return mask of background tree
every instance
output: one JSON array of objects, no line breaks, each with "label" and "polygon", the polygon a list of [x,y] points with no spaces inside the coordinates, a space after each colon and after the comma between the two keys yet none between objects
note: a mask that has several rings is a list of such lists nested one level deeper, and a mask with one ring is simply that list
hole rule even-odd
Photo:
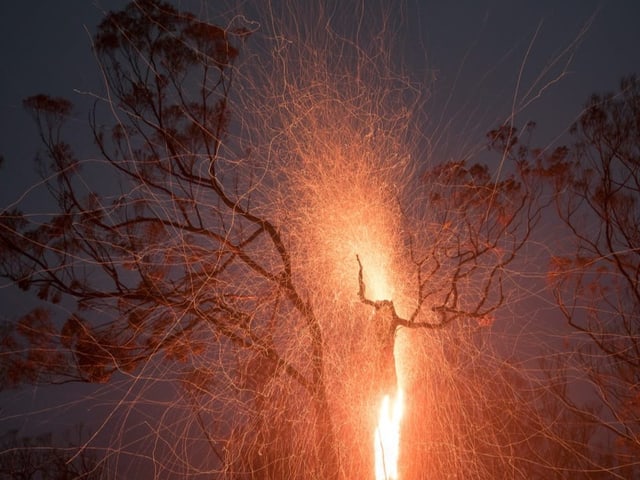
[{"label": "background tree", "polygon": [[602,409],[597,414],[582,410],[578,403],[567,401],[570,407],[604,427],[615,440],[615,454],[611,461],[615,472],[626,479],[638,474],[640,446],[640,287],[640,84],[635,76],[622,79],[619,92],[592,96],[571,132],[577,142],[570,148],[559,149],[545,161],[542,171],[555,188],[556,210],[561,221],[569,228],[570,238],[565,252],[554,256],[550,275],[558,305],[570,325],[582,334],[580,362],[577,367],[591,385]]},{"label": "background tree", "polygon": [[81,429],[79,431],[77,440],[61,448],[53,448],[51,435],[43,435],[35,437],[20,438],[16,431],[10,431],[3,434],[0,438],[0,477],[23,480],[56,480],[77,479],[90,480],[102,478],[103,469],[96,455],[86,450],[76,456],[79,445],[83,440]]}]

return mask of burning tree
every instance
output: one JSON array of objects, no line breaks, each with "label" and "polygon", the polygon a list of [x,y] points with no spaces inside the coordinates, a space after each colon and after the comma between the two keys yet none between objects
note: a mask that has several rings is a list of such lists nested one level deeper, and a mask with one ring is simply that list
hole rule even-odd
[{"label": "burning tree", "polygon": [[541,174],[554,186],[558,218],[569,228],[570,240],[564,252],[553,257],[549,275],[558,305],[569,325],[581,334],[579,362],[568,366],[578,370],[592,387],[601,408],[595,412],[568,396],[563,401],[586,421],[600,424],[615,440],[615,455],[606,462],[609,469],[622,478],[631,478],[638,473],[638,455],[640,451],[640,390],[640,318],[638,314],[640,303],[640,208],[640,84],[636,76],[622,80],[619,92],[592,96],[572,131],[576,143],[570,148],[560,147],[541,164]]},{"label": "burning tree", "polygon": [[[286,29],[265,32],[238,16],[221,28],[159,1],[137,1],[122,11],[108,14],[98,28],[93,44],[106,85],[91,115],[91,131],[99,156],[80,162],[64,135],[72,108],[70,101],[39,94],[24,101],[36,121],[45,150],[43,181],[55,203],[56,213],[27,214],[16,209],[2,212],[0,227],[1,275],[22,289],[36,292],[42,303],[4,329],[2,339],[2,385],[9,388],[23,383],[124,382],[129,392],[157,383],[170,386],[176,397],[158,422],[175,415],[171,428],[153,423],[132,445],[146,452],[145,438],[154,438],[153,466],[157,476],[206,474],[226,478],[358,478],[371,470],[371,436],[381,384],[376,364],[390,372],[381,390],[389,391],[396,378],[418,399],[421,387],[412,372],[439,357],[431,369],[447,368],[447,354],[431,356],[428,349],[471,337],[491,323],[497,310],[506,300],[505,271],[526,243],[540,215],[539,191],[523,158],[499,179],[486,166],[461,160],[420,166],[411,154],[413,112],[422,101],[413,85],[395,71],[386,46],[372,52],[325,26],[311,33],[294,22]],[[505,160],[514,149],[514,132],[506,127],[492,132],[491,144]],[[443,474],[461,452],[452,447],[440,460]],[[443,414],[440,427],[448,423],[451,405],[429,405]],[[242,65],[240,53],[254,40],[256,53]],[[124,452],[114,449],[105,454],[105,461]],[[500,457],[491,463],[508,464],[513,459]],[[286,17],[299,18],[293,6]],[[371,78],[387,79],[379,86]]]}]

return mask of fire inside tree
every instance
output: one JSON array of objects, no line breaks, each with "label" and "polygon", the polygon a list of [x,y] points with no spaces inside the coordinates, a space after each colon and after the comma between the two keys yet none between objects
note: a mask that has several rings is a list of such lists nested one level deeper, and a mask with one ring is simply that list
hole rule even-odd
[{"label": "fire inside tree", "polygon": [[376,366],[375,370],[380,373],[379,378],[379,386],[378,390],[381,396],[390,395],[395,395],[398,387],[394,349],[395,345],[396,331],[402,320],[397,314],[392,300],[371,300],[366,297],[366,286],[363,279],[363,267],[359,256],[357,256],[359,271],[358,279],[359,283],[359,290],[358,295],[361,302],[374,307],[376,313],[373,319],[375,332],[379,355],[375,358],[374,362]]}]

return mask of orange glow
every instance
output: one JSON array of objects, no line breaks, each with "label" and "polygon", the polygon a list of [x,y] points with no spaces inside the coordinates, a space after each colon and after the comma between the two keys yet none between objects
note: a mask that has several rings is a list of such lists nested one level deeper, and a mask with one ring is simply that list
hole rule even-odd
[{"label": "orange glow", "polygon": [[394,480],[398,479],[399,440],[400,434],[400,423],[403,412],[403,392],[399,389],[395,397],[392,402],[388,394],[383,398],[379,416],[379,422],[374,435],[375,469],[375,474],[376,480]]}]

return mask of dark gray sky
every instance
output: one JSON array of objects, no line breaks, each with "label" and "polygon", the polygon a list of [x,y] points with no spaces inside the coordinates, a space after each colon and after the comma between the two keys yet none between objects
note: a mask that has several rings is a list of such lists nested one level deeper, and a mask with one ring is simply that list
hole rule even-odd
[{"label": "dark gray sky", "polygon": [[[590,94],[616,89],[621,76],[640,71],[640,55],[637,50],[640,40],[640,2],[572,0],[552,1],[484,1],[420,2],[417,10],[411,35],[423,39],[428,61],[426,67],[437,75],[432,91],[433,99],[427,106],[427,113],[435,123],[453,122],[446,132],[457,144],[467,141],[472,145],[500,120],[505,120],[515,99],[515,105],[524,103],[525,93],[532,86],[533,97],[562,71],[566,73],[559,82],[549,85],[538,99],[516,115],[514,124],[523,125],[530,120],[537,122],[539,135],[543,142],[549,141],[562,132],[572,123]],[[415,53],[414,67],[419,67],[419,54]],[[441,107],[453,95],[449,108]],[[591,22],[582,38],[580,32]]]},{"label": "dark gray sky", "polygon": [[[0,152],[5,158],[5,164],[0,173],[0,203],[2,207],[33,182],[33,158],[38,146],[34,123],[22,108],[22,99],[38,93],[46,93],[58,96],[77,97],[73,90],[95,90],[99,80],[97,69],[91,53],[90,35],[84,28],[93,29],[104,15],[92,0],[66,0],[62,1],[26,0],[17,2],[1,2],[0,7],[0,57],[2,61],[2,72],[0,79]],[[105,3],[120,6],[127,2],[110,0]],[[7,188],[15,194],[8,196]],[[87,115],[79,114],[84,121]]]},{"label": "dark gray sky", "polygon": [[[633,0],[565,0],[561,1],[485,0],[407,0],[402,10],[405,24],[398,36],[407,70],[417,78],[426,80],[431,101],[426,104],[426,113],[444,151],[452,155],[473,147],[496,122],[508,115],[514,96],[521,96],[545,67],[579,36],[583,26],[594,16],[593,22],[577,47],[572,49],[566,77],[546,90],[542,96],[516,118],[516,124],[524,124],[528,119],[537,121],[545,141],[569,126],[590,93],[615,88],[621,75],[640,71],[640,55],[637,50],[640,40],[640,2]],[[0,56],[3,66],[0,78],[0,152],[6,159],[0,174],[0,204],[4,206],[32,182],[32,159],[37,148],[34,125],[21,107],[22,99],[37,92],[79,98],[74,90],[99,90],[99,78],[91,52],[89,35],[102,16],[101,12],[127,4],[124,0],[24,0],[0,3]],[[566,54],[536,88],[540,88],[564,66],[569,58]],[[180,0],[176,3],[199,6],[199,0]],[[521,66],[524,74],[518,91],[516,83]],[[78,110],[78,121],[85,121],[85,114]],[[372,6],[371,16],[379,12]],[[525,54],[531,42],[531,52]]]}]

